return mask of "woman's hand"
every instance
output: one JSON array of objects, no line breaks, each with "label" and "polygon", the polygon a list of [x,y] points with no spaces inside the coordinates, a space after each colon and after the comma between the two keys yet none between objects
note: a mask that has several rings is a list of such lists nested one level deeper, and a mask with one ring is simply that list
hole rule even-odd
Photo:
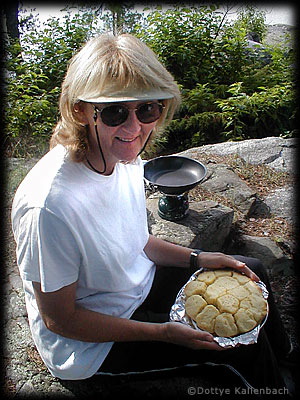
[{"label": "woman's hand", "polygon": [[163,331],[163,341],[179,345],[185,346],[192,349],[197,350],[203,349],[220,351],[225,349],[220,346],[213,340],[213,336],[208,332],[196,330],[188,326],[178,322],[169,322],[162,324]]},{"label": "woman's hand", "polygon": [[228,255],[218,252],[203,252],[198,255],[198,267],[217,269],[229,267],[235,269],[240,272],[242,272],[246,275],[253,280],[258,282],[260,280],[258,276],[244,263],[235,259],[233,256]]}]

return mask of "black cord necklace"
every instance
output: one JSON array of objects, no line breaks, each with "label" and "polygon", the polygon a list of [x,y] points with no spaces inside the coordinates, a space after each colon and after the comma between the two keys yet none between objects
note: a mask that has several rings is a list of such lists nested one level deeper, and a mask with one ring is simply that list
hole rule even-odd
[{"label": "black cord necklace", "polygon": [[86,160],[88,164],[92,169],[95,172],[99,174],[104,174],[106,171],[107,165],[106,167],[106,162],[102,149],[100,142],[97,125],[97,116],[98,116],[96,108],[95,107],[94,118],[93,116],[94,121],[94,125],[96,134],[97,142],[100,153],[104,164],[104,169],[101,171],[100,171],[93,166],[90,162],[86,156]]},{"label": "black cord necklace", "polygon": [[148,143],[153,132],[153,130],[151,130],[146,141],[144,145],[138,154],[137,157],[144,151]]}]

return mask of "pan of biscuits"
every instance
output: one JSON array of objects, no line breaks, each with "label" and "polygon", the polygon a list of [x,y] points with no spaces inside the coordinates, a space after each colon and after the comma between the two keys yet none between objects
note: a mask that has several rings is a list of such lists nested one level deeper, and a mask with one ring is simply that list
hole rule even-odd
[{"label": "pan of biscuits", "polygon": [[234,270],[230,269],[221,269],[209,270],[201,269],[193,274],[190,279],[183,287],[178,294],[170,313],[170,320],[182,322],[191,326],[196,329],[204,330],[213,334],[215,341],[224,347],[240,344],[245,344],[256,343],[258,337],[259,331],[267,319],[268,313],[268,304],[267,302],[268,292],[263,282],[255,282],[245,275]]}]

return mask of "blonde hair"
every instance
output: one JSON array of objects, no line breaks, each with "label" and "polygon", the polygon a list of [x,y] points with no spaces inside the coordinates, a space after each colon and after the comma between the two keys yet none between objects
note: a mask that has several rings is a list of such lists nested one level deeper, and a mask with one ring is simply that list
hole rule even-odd
[{"label": "blonde hair", "polygon": [[141,89],[150,90],[157,89],[169,92],[174,97],[163,101],[165,107],[163,113],[157,123],[151,139],[160,132],[162,127],[169,123],[180,103],[180,94],[178,86],[172,76],[158,60],[153,51],[137,38],[129,34],[114,36],[110,34],[104,34],[89,40],[79,52],[71,59],[67,73],[63,82],[59,105],[60,109],[60,119],[55,128],[50,143],[51,148],[59,143],[64,145],[68,150],[73,161],[83,161],[88,148],[87,129],[80,121],[78,115],[74,109],[75,104],[79,102],[81,98],[108,96],[112,93],[134,89]]}]

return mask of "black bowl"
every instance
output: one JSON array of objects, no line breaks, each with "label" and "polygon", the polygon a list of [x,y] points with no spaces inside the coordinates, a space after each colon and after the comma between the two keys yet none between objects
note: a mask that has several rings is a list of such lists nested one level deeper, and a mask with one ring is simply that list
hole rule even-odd
[{"label": "black bowl", "polygon": [[145,179],[155,186],[156,186],[159,191],[165,194],[180,195],[192,189],[203,180],[207,172],[206,167],[201,162],[182,156],[162,156],[150,160],[144,164],[144,175]]}]

